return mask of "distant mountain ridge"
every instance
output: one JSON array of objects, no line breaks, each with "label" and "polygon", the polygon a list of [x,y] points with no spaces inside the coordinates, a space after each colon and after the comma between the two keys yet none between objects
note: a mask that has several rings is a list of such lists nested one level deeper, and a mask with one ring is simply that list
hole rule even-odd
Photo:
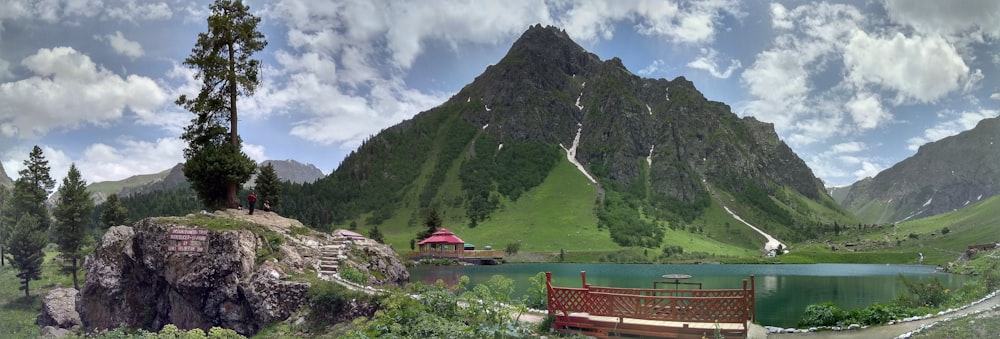
[{"label": "distant mountain ridge", "polygon": [[[161,172],[152,174],[137,175],[118,181],[99,182],[88,185],[88,189],[92,194],[97,203],[103,202],[109,194],[118,194],[122,197],[127,197],[135,195],[177,189],[189,183],[183,173],[183,163],[179,163],[174,166]],[[273,165],[280,180],[296,183],[312,182],[324,176],[318,168],[311,164],[306,164],[291,159],[287,160],[265,160],[259,166],[269,163]],[[246,185],[253,186],[252,179]]]},{"label": "distant mountain ridge", "polygon": [[854,213],[863,221],[870,223],[892,223],[935,215],[955,210],[993,196],[1000,192],[1000,118],[990,118],[980,121],[974,129],[921,146],[914,155],[881,172],[873,178],[867,178],[852,184],[841,204]]}]

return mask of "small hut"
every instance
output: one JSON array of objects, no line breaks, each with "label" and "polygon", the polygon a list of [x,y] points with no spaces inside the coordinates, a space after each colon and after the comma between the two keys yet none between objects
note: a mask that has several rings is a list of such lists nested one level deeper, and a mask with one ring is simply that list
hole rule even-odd
[{"label": "small hut", "polygon": [[421,256],[462,258],[464,252],[464,241],[458,237],[453,233],[445,228],[441,228],[429,237],[419,242],[419,253]]}]

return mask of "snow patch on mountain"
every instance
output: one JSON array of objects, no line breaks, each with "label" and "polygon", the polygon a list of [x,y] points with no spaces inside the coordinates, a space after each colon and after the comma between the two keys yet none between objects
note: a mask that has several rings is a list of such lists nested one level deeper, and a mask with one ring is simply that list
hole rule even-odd
[{"label": "snow patch on mountain", "polygon": [[578,130],[571,147],[567,149],[564,145],[560,143],[560,147],[562,147],[567,153],[567,159],[583,173],[588,180],[592,183],[596,184],[597,182],[586,170],[583,165],[578,162],[576,158],[576,151],[579,143],[582,130],[582,125],[578,123]]}]

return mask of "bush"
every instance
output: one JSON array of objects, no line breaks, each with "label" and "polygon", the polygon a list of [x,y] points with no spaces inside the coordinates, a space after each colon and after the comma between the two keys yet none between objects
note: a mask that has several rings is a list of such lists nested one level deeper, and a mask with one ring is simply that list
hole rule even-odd
[{"label": "bush", "polygon": [[505,249],[505,253],[508,255],[514,255],[518,253],[520,251],[521,245],[520,241],[516,241],[518,242],[511,242],[507,243]]},{"label": "bush", "polygon": [[339,267],[339,273],[341,277],[348,281],[359,284],[364,285],[368,284],[368,278],[366,274],[358,270],[351,267],[343,265]]},{"label": "bush", "polygon": [[911,282],[904,276],[900,274],[900,278],[909,291],[909,294],[900,295],[897,299],[899,305],[907,307],[926,307],[935,308],[944,304],[948,297],[950,290],[946,289],[936,277],[929,278],[927,282],[923,283],[917,282],[918,283]]},{"label": "bush", "polygon": [[524,302],[525,306],[535,309],[547,309],[547,301],[548,293],[547,295],[546,277],[545,272],[539,272],[533,277],[529,278],[529,282],[530,282],[528,290],[524,298]]},{"label": "bush", "polygon": [[885,324],[890,321],[907,317],[913,315],[908,310],[896,305],[875,303],[867,307],[853,310],[847,315],[846,322],[853,323],[857,323],[863,325],[874,325]]},{"label": "bush", "polygon": [[948,227],[944,227],[941,229],[941,233],[942,235],[950,233],[950,229]]},{"label": "bush", "polygon": [[311,310],[306,319],[313,325],[321,328],[331,323],[335,317],[342,313],[352,300],[367,300],[371,298],[363,293],[352,291],[339,284],[330,282],[318,282],[311,285],[307,293],[307,301]]},{"label": "bush", "polygon": [[831,302],[827,302],[825,303],[808,305],[802,318],[799,321],[799,327],[809,327],[830,326],[834,326],[843,321],[847,315],[843,309]]}]

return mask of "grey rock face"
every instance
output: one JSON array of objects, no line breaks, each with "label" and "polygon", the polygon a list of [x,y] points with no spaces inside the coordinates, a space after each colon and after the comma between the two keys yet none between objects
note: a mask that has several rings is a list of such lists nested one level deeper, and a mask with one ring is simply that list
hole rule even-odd
[{"label": "grey rock face", "polygon": [[72,330],[78,330],[82,324],[80,316],[76,309],[76,302],[78,291],[73,288],[57,288],[50,291],[45,297],[43,301],[41,313],[36,320],[36,324],[44,327],[48,326],[52,326],[59,329]]}]

